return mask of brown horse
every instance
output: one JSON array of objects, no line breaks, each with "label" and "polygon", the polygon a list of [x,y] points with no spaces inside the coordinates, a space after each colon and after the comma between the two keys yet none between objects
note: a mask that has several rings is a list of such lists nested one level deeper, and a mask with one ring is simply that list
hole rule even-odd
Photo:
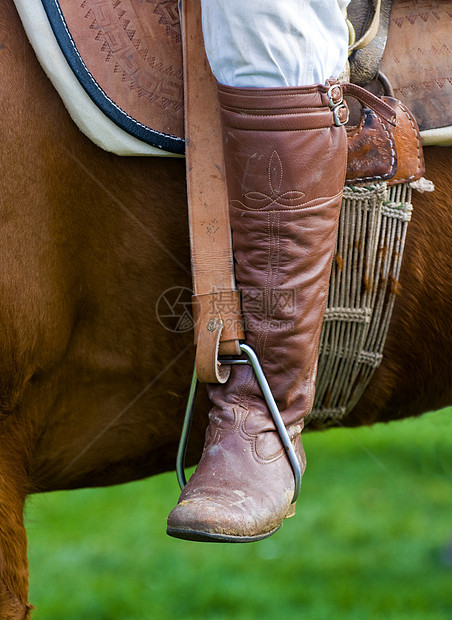
[{"label": "brown horse", "polygon": [[[162,294],[174,287],[191,288],[185,195],[184,161],[175,159],[120,158],[97,149],[76,128],[40,67],[26,39],[11,0],[4,0],[0,8],[1,143],[0,226],[0,549],[0,617],[16,620],[29,617],[26,542],[22,513],[26,494],[51,490],[111,484],[133,480],[173,468],[180,427],[193,361],[192,334],[166,328],[158,321],[157,306]],[[429,148],[426,153],[427,175],[437,185],[434,194],[416,195],[399,293],[382,365],[346,424],[359,425],[416,415],[452,403],[451,366],[452,330],[449,318],[449,301],[452,297],[452,273],[449,245],[452,234],[452,199],[448,191],[452,149]],[[193,430],[189,459],[193,461],[201,450],[204,421],[200,415]]]}]

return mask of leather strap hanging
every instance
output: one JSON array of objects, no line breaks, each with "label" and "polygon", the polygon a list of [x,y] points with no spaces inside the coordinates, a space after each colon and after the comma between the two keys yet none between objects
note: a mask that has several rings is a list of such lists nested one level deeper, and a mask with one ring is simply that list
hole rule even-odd
[{"label": "leather strap hanging", "polygon": [[196,370],[199,381],[224,383],[228,378],[231,366],[218,363],[218,355],[240,355],[239,341],[244,339],[239,293],[235,285],[227,193],[223,156],[220,119],[216,85],[205,54],[202,32],[200,0],[184,0],[181,4],[181,19],[183,46],[186,161],[193,286],[193,310],[195,326]]}]

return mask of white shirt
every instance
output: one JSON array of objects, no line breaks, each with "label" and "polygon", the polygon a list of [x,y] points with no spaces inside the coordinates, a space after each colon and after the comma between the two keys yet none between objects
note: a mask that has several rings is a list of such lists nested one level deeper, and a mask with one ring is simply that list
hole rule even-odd
[{"label": "white shirt", "polygon": [[325,82],[330,77],[338,77],[344,68],[347,60],[348,32],[345,20],[345,13],[349,0],[201,0],[204,38],[206,51],[212,71],[219,82],[231,86],[254,87],[284,87],[303,86]]}]

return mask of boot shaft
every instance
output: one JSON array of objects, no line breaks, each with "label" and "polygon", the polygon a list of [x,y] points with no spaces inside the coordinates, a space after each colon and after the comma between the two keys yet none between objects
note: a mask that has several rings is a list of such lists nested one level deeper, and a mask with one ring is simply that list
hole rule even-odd
[{"label": "boot shaft", "polygon": [[[318,342],[325,304],[345,175],[346,153],[345,127],[335,125],[338,106],[343,106],[340,88],[323,86],[293,89],[241,89],[219,86],[219,93],[237,284],[241,293],[247,344],[254,348],[266,373],[280,409],[284,412],[286,425],[298,422],[308,413],[312,404]],[[211,398],[222,406],[227,403],[248,408],[251,402],[261,401],[260,392],[249,368],[235,367],[226,386],[209,388]]]},{"label": "boot shaft", "polygon": [[346,120],[347,109],[342,100],[342,92],[339,85],[291,89],[243,89],[219,86],[219,95],[223,132],[224,151],[230,206],[247,210],[268,210],[294,209],[336,196],[342,191],[345,176],[346,136],[344,126],[334,124]]}]

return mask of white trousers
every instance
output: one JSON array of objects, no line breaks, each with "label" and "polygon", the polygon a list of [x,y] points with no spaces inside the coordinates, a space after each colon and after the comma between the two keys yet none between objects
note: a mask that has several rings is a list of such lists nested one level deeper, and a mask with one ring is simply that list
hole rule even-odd
[{"label": "white trousers", "polygon": [[345,18],[345,11],[349,0],[201,0],[203,29],[206,52],[213,74],[220,83],[231,86],[244,87],[281,87],[305,86],[324,82],[331,77],[337,78],[344,68],[347,60],[348,34]]}]

